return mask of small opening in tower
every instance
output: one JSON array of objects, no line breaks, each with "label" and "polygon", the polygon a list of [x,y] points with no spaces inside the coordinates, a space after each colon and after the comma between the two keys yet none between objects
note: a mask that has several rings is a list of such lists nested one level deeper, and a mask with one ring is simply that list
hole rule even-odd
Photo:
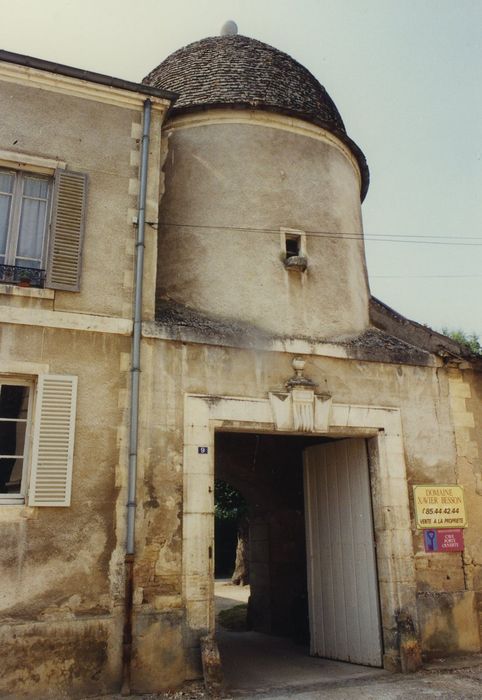
[{"label": "small opening in tower", "polygon": [[287,235],[285,241],[286,258],[288,258],[296,256],[300,256],[301,246],[301,235]]}]

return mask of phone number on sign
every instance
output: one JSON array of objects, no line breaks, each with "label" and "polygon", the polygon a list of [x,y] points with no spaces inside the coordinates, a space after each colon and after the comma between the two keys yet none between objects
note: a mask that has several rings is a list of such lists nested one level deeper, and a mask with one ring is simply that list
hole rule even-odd
[{"label": "phone number on sign", "polygon": [[430,515],[451,514],[458,514],[461,510],[458,508],[423,508],[421,512],[425,515]]}]

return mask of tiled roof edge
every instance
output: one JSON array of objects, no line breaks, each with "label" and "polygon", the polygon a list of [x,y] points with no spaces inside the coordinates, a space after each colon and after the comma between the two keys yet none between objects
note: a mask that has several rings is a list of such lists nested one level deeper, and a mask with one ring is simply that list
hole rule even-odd
[{"label": "tiled roof edge", "polygon": [[482,369],[482,357],[475,354],[466,346],[434,330],[415,321],[408,319],[375,297],[371,297],[369,306],[370,314],[370,319],[374,326],[406,342],[419,347],[448,360],[466,360],[473,363],[474,368]]},{"label": "tiled roof edge", "polygon": [[137,83],[98,73],[37,58],[0,49],[0,61],[14,64],[65,76],[80,80],[84,80],[102,85],[147,95],[164,99],[174,102],[178,96],[176,93],[163,89],[150,86],[143,83]]}]

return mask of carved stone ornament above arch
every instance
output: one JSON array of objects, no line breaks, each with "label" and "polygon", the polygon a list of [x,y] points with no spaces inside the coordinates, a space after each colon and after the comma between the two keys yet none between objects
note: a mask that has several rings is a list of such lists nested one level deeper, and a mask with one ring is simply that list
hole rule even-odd
[{"label": "carved stone ornament above arch", "polygon": [[296,373],[286,382],[287,392],[269,392],[269,399],[273,415],[273,421],[277,430],[286,430],[300,432],[321,432],[327,430],[330,423],[332,404],[332,397],[328,394],[315,394],[317,384],[303,375],[305,360],[296,356],[291,363]]}]

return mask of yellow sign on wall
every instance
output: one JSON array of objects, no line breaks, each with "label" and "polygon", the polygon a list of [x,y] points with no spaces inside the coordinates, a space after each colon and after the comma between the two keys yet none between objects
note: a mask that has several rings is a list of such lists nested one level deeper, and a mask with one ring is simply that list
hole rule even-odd
[{"label": "yellow sign on wall", "polygon": [[418,529],[463,528],[467,527],[467,521],[465,508],[463,487],[455,485],[417,485],[413,487],[417,530]]}]

